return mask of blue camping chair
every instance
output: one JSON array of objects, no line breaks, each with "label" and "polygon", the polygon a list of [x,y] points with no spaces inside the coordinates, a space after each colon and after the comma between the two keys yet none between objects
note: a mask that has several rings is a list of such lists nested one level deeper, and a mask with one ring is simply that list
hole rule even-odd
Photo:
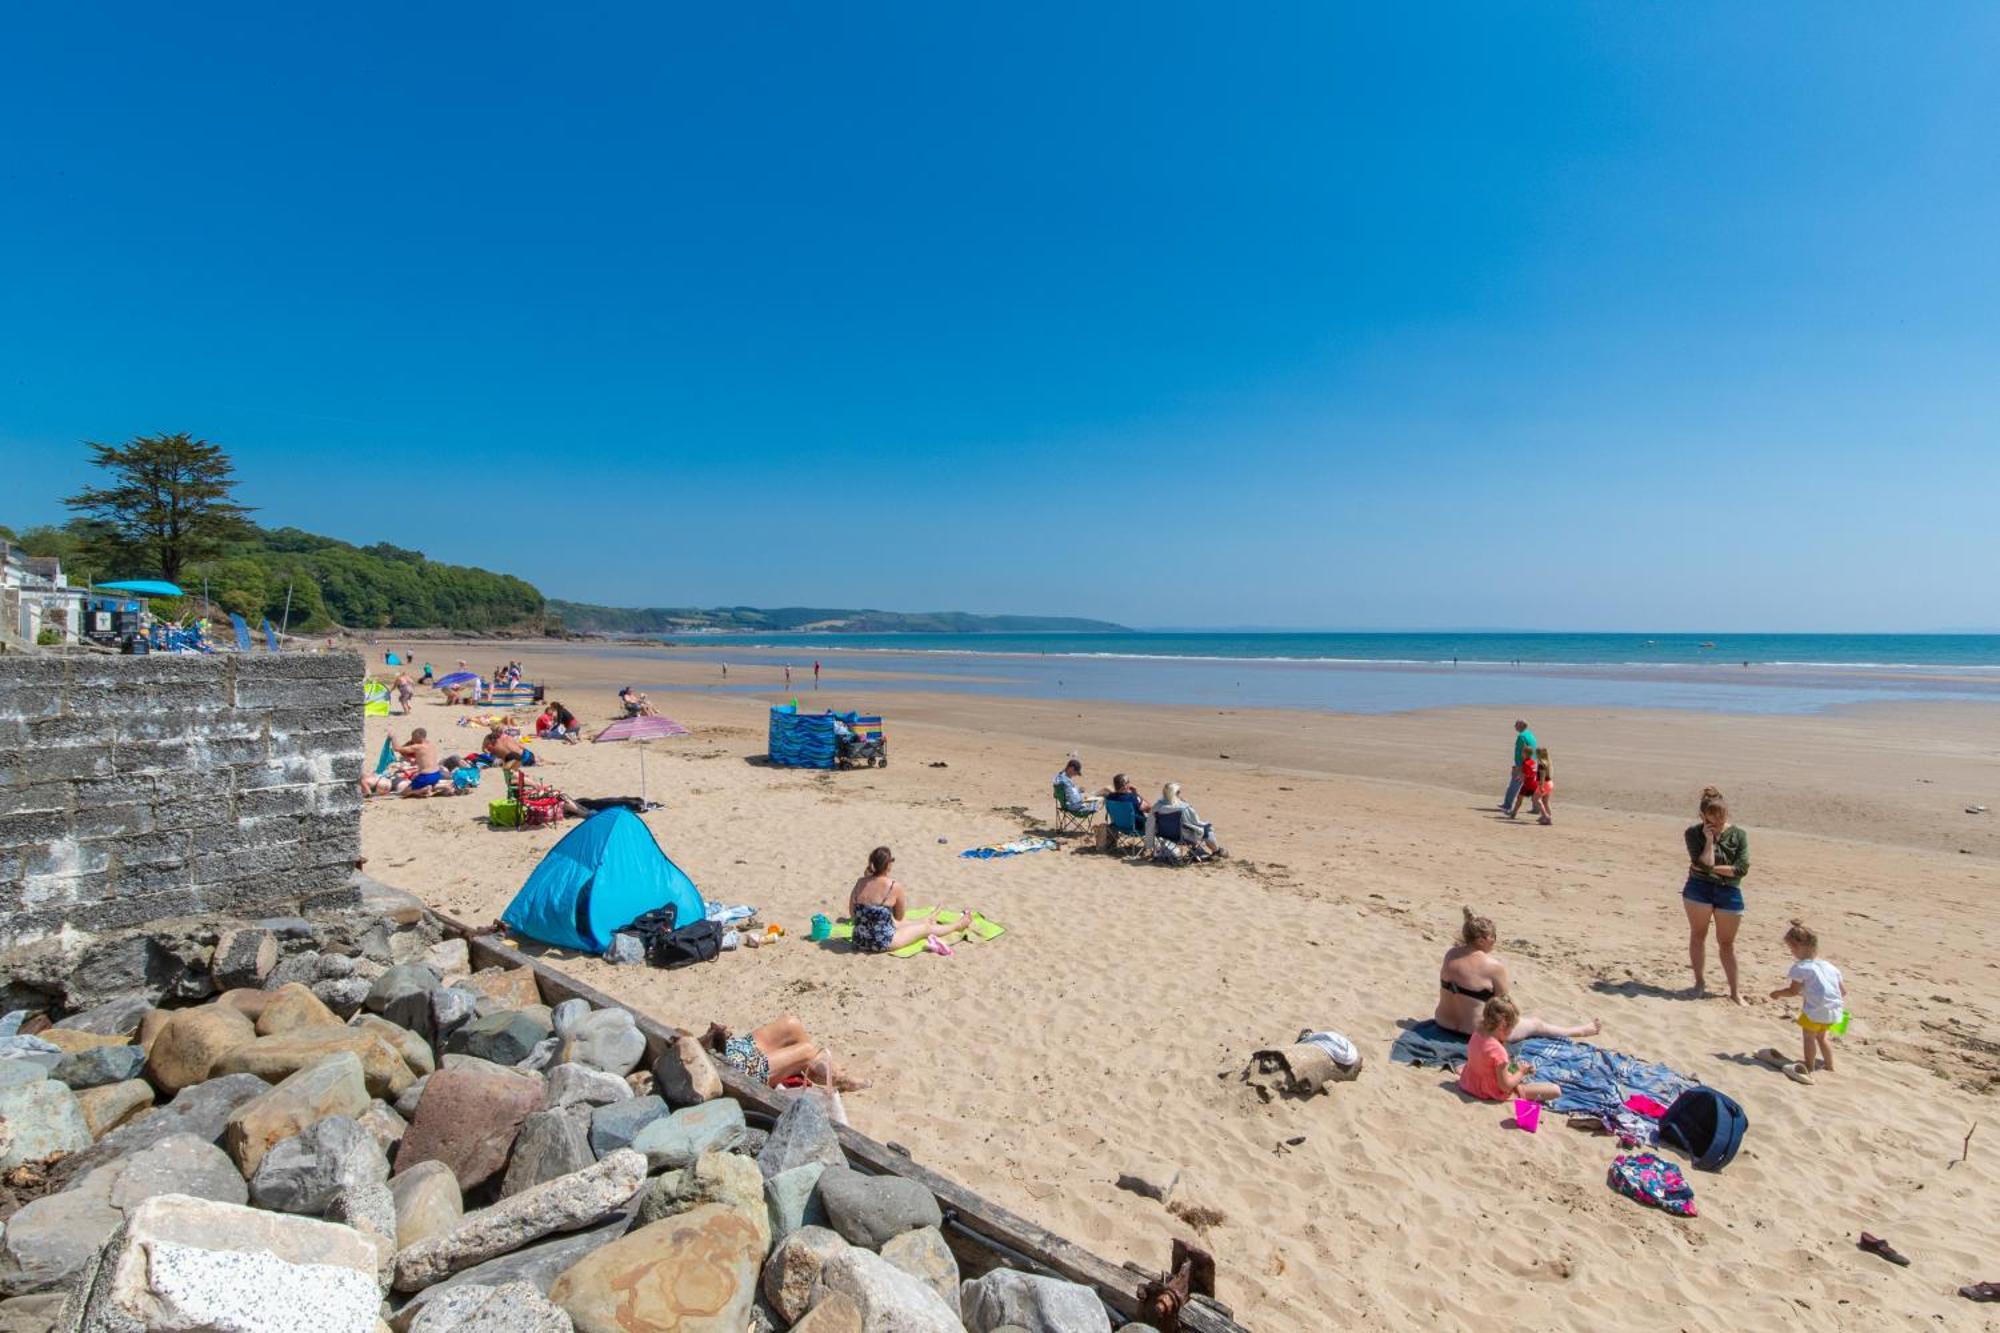
[{"label": "blue camping chair", "polygon": [[1110,851],[1121,851],[1126,840],[1144,841],[1144,817],[1139,811],[1137,802],[1106,798],[1102,805],[1114,834]]},{"label": "blue camping chair", "polygon": [[1067,802],[1064,785],[1056,781],[1052,786],[1056,809],[1056,833],[1087,832],[1097,811],[1095,805],[1082,808],[1073,807]]}]

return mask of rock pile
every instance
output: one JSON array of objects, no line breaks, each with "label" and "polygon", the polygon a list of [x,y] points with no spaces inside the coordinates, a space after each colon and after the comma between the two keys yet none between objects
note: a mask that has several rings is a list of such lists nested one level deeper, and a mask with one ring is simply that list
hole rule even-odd
[{"label": "rock pile", "polygon": [[1111,1325],[1090,1289],[1003,1269],[963,1282],[934,1197],[911,1181],[853,1170],[818,1098],[801,1096],[767,1132],[750,1126],[696,1042],[674,1042],[654,1060],[630,1013],[571,1000],[548,1007],[530,968],[472,970],[465,941],[448,940],[416,901],[377,891],[358,910],[315,925],[293,918],[210,927],[180,923],[124,955],[148,961],[115,974],[121,988],[45,966],[0,1025],[0,1333],[188,1328],[423,1333],[801,1330],[805,1333],[1082,1333]]}]

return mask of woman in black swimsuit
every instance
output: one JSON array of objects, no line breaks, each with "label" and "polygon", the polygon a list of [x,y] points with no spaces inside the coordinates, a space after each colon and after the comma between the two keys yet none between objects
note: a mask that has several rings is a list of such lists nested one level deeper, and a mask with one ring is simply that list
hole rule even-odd
[{"label": "woman in black swimsuit", "polygon": [[[1494,953],[1495,929],[1490,919],[1476,916],[1465,907],[1459,941],[1446,953],[1440,969],[1440,993],[1433,1021],[1446,1030],[1468,1038],[1477,1028],[1481,1010],[1487,1000],[1510,993],[1508,969]],[[1579,1038],[1595,1035],[1602,1026],[1596,1021],[1576,1027],[1559,1027],[1533,1016],[1523,1015],[1511,1030],[1510,1041],[1539,1036]]]}]

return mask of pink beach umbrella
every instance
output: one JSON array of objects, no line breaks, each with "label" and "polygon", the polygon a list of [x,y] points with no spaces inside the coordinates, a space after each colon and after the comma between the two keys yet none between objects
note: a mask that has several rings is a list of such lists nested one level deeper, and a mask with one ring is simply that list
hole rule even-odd
[{"label": "pink beach umbrella", "polygon": [[641,797],[642,802],[646,799],[645,752],[644,742],[664,738],[690,735],[689,729],[676,721],[662,716],[632,716],[615,721],[600,730],[592,742],[640,741]]}]

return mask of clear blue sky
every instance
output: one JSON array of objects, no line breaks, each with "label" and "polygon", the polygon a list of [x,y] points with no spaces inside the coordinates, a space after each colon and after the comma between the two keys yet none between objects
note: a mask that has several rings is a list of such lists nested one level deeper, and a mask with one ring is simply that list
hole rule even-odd
[{"label": "clear blue sky", "polygon": [[519,572],[554,594],[626,604],[811,604],[1092,614],[1142,624],[1908,629],[1994,623],[2000,550],[2000,6],[1695,5],[787,6],[110,5],[9,5],[0,38],[0,522],[52,521],[85,474],[81,441],[187,429],[231,448],[261,519]]}]

